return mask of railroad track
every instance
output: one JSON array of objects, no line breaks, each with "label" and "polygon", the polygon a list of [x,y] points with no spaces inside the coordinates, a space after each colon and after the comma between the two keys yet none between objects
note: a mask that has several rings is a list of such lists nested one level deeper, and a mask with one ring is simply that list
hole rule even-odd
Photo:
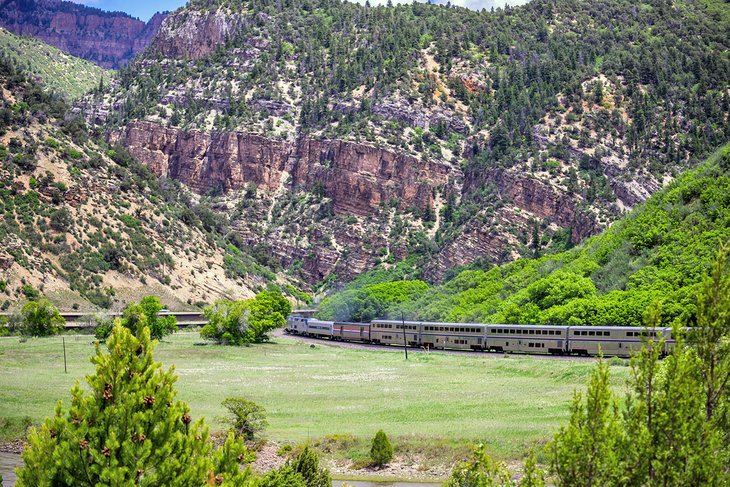
[{"label": "railroad track", "polygon": [[[79,329],[92,328],[96,326],[95,317],[101,315],[111,318],[116,318],[121,316],[122,312],[99,312],[95,313],[87,312],[60,312],[60,314],[66,321],[65,328],[70,329]],[[164,311],[159,313],[160,317],[173,316],[177,318],[178,327],[183,328],[206,325],[208,321],[205,317],[202,311]],[[9,317],[12,313],[2,312],[0,317],[4,316]]]},{"label": "railroad track", "polygon": [[[84,312],[74,311],[68,312],[64,311],[59,313],[66,321],[65,328],[70,329],[84,329],[96,327],[95,317],[101,315],[106,316],[113,319],[121,316],[123,312]],[[203,311],[163,311],[158,314],[162,317],[169,316],[173,316],[177,318],[177,323],[179,328],[186,328],[207,325],[208,321],[205,317]],[[293,310],[294,314],[312,313],[312,310]],[[14,313],[0,312],[0,317],[9,317]]]}]

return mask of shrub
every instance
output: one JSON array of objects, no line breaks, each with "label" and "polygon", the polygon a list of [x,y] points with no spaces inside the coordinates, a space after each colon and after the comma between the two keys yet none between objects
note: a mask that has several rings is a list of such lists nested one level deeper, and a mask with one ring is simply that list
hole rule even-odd
[{"label": "shrub", "polygon": [[26,284],[21,285],[21,291],[27,299],[32,300],[36,300],[40,298],[40,292],[34,288],[31,284]]},{"label": "shrub", "polygon": [[308,444],[291,464],[292,468],[302,476],[307,487],[331,487],[331,478],[328,470],[319,466],[319,459],[317,454]]},{"label": "shrub", "polygon": [[23,334],[33,336],[49,336],[57,333],[62,330],[65,319],[61,317],[57,309],[46,299],[42,299],[38,301],[30,301],[24,305],[21,312],[23,323],[22,328]]},{"label": "shrub", "polygon": [[308,487],[308,486],[301,474],[294,469],[290,464],[286,463],[281,467],[269,472],[262,478],[258,484],[258,487]]},{"label": "shrub", "polygon": [[380,467],[389,463],[393,457],[393,449],[386,435],[383,430],[379,430],[373,439],[370,453],[370,457],[373,464]]},{"label": "shrub", "polygon": [[95,337],[99,340],[106,340],[110,335],[113,329],[114,324],[113,320],[109,319],[100,319],[94,329],[94,333]]},{"label": "shrub", "polygon": [[261,406],[244,398],[236,397],[224,399],[222,405],[229,411],[230,416],[223,421],[231,426],[235,433],[248,441],[252,440],[258,435],[263,432],[268,425],[265,413],[265,409]]}]

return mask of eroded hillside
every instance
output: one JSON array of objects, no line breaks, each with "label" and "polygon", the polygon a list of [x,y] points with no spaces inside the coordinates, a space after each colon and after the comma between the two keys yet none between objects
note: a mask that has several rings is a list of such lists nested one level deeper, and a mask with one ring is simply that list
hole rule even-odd
[{"label": "eroded hillside", "polygon": [[206,207],[199,205],[184,187],[172,180],[159,179],[122,149],[110,146],[102,139],[89,134],[80,119],[65,121],[66,104],[5,64],[0,62],[0,158],[2,165],[0,172],[0,279],[6,299],[3,310],[12,302],[41,292],[63,308],[115,307],[150,293],[161,296],[164,302],[179,309],[215,299],[249,297],[266,286],[279,286],[291,294],[296,292],[292,286],[225,239],[228,224]]},{"label": "eroded hillside", "polygon": [[568,248],[607,226],[730,137],[728,39],[707,2],[624,1],[536,0],[525,6],[486,13],[426,4],[371,7],[344,1],[195,2],[167,18],[145,54],[135,61],[104,94],[87,98],[75,109],[108,130],[110,142],[123,144],[158,175],[179,179],[210,199],[212,206],[231,217],[240,237],[272,254],[281,265],[310,282],[348,279],[375,265],[389,266],[409,255],[421,255],[429,279],[440,279],[447,270],[479,260],[493,263]]}]

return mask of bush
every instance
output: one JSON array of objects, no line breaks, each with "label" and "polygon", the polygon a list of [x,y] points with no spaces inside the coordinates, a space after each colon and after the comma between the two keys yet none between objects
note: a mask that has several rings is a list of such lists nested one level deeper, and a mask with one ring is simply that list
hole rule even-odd
[{"label": "bush", "polygon": [[230,417],[224,418],[224,422],[230,425],[236,434],[248,441],[252,440],[258,435],[263,432],[268,425],[265,413],[265,409],[261,406],[244,398],[236,397],[224,399],[222,405],[230,412]]},{"label": "bush", "polygon": [[308,486],[301,474],[294,469],[288,462],[281,467],[269,472],[262,478],[258,484],[258,487],[308,487]]},{"label": "bush", "polygon": [[229,345],[240,345],[252,343],[258,343],[268,340],[268,333],[273,330],[284,326],[287,317],[291,312],[291,305],[279,292],[269,291],[263,291],[253,299],[238,301],[219,300],[204,309],[204,313],[209,322],[201,331],[202,338]]},{"label": "bush", "polygon": [[374,465],[381,467],[389,463],[393,457],[393,449],[386,435],[383,430],[379,430],[373,439],[370,453],[370,457]]},{"label": "bush", "polygon": [[94,329],[94,333],[95,337],[99,340],[106,340],[110,335],[113,329],[114,321],[107,318],[97,320],[97,324]]},{"label": "bush", "polygon": [[61,317],[57,309],[46,299],[42,299],[36,302],[32,300],[24,305],[21,312],[23,321],[22,328],[23,334],[33,336],[48,336],[53,335],[62,330],[65,319]]},{"label": "bush", "polygon": [[331,487],[331,478],[328,470],[319,466],[319,459],[317,454],[308,444],[291,464],[292,468],[302,476],[307,487]]},{"label": "bush", "polygon": [[32,300],[36,300],[40,298],[40,292],[34,288],[31,284],[23,284],[21,287],[21,292],[24,294],[27,299]]}]

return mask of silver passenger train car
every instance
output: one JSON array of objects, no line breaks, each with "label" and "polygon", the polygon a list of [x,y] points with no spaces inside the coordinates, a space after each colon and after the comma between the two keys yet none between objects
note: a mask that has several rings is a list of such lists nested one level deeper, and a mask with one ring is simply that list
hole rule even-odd
[{"label": "silver passenger train car", "polygon": [[668,353],[674,346],[671,328],[608,327],[588,326],[499,325],[493,324],[447,323],[388,320],[374,320],[370,323],[332,322],[294,316],[287,318],[286,332],[313,337],[347,341],[356,341],[388,345],[442,349],[565,355],[567,354],[617,356],[628,357],[634,352],[640,349],[644,341],[658,341],[664,339],[664,354]]}]

